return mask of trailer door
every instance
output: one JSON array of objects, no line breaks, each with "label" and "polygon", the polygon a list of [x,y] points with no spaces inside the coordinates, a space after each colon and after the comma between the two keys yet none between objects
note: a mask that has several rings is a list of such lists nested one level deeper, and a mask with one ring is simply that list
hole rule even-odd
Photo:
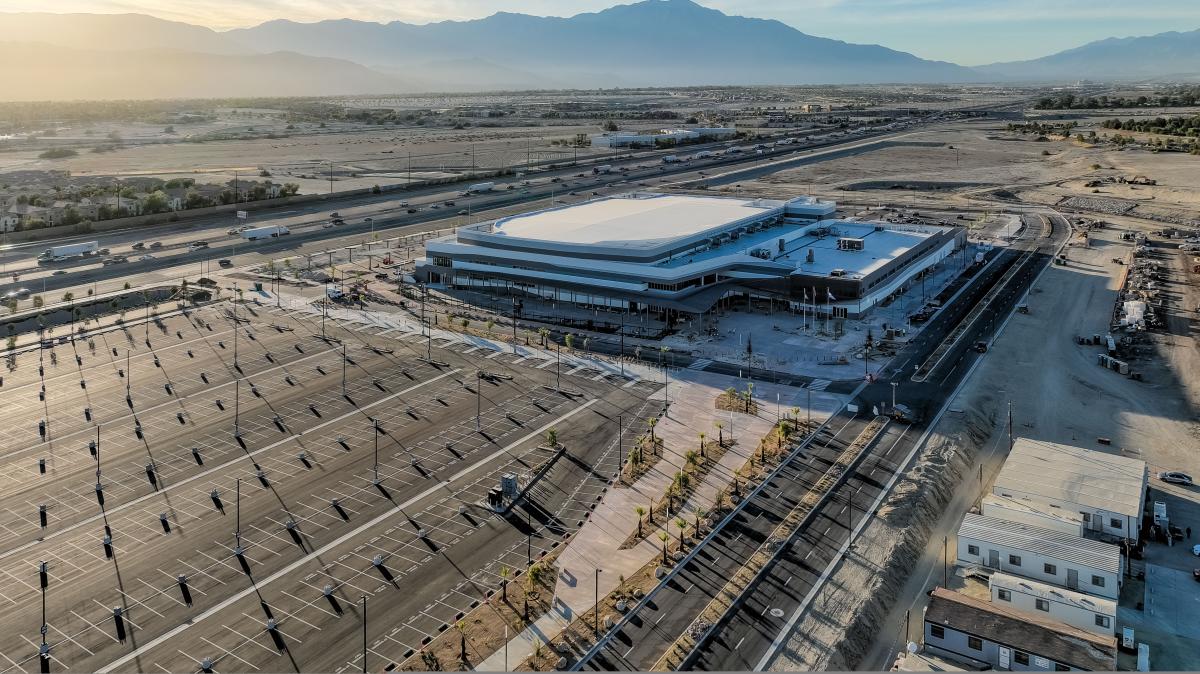
[{"label": "trailer door", "polygon": [[1067,581],[1066,585],[1068,589],[1074,590],[1078,590],[1079,588],[1078,570],[1074,569],[1068,569],[1067,574]]}]

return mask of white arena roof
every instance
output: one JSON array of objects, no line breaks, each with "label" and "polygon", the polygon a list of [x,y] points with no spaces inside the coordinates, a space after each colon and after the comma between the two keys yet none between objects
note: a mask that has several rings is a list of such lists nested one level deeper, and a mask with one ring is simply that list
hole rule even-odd
[{"label": "white arena roof", "polygon": [[697,234],[760,215],[778,203],[766,205],[754,200],[674,195],[656,195],[647,197],[603,199],[501,219],[494,223],[491,234],[523,239],[573,244],[615,246],[629,248],[646,248],[660,245],[668,241]]}]

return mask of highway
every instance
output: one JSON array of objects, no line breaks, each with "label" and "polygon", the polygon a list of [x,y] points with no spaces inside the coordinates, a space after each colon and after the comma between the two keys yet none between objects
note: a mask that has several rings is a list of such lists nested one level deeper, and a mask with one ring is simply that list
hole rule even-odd
[{"label": "highway", "polygon": [[[670,645],[691,626],[701,610],[769,536],[779,522],[810,491],[836,458],[876,414],[889,408],[894,390],[897,402],[911,406],[919,420],[912,425],[893,421],[873,444],[861,463],[833,488],[760,577],[715,626],[698,626],[703,637],[681,668],[710,671],[731,671],[768,668],[780,645],[787,642],[789,622],[819,591],[825,569],[842,555],[854,515],[854,526],[896,473],[903,470],[932,422],[977,356],[971,344],[990,339],[998,320],[1006,316],[1067,234],[1066,222],[1058,221],[1047,237],[1037,216],[1028,216],[1026,244],[1004,251],[966,286],[958,297],[935,316],[919,338],[899,352],[876,381],[862,387],[854,401],[858,410],[842,409],[814,435],[749,499],[728,525],[716,531],[678,575],[652,595],[652,601],[618,625],[574,668],[644,670],[653,667]],[[922,382],[912,380],[913,363],[922,363],[981,301],[986,302],[982,318],[974,320]],[[1011,269],[1015,270],[1003,286],[992,287]]]},{"label": "highway", "polygon": [[[659,163],[653,157],[611,162],[613,173],[593,175],[589,166],[568,167],[518,178],[494,180],[498,188],[492,193],[461,196],[466,183],[371,195],[335,196],[320,202],[250,212],[249,225],[284,225],[293,233],[273,240],[246,242],[225,232],[228,228],[243,224],[230,215],[206,216],[174,223],[65,238],[53,241],[0,245],[0,294],[22,288],[45,293],[73,288],[103,290],[102,283],[121,283],[132,274],[152,274],[165,279],[189,275],[227,257],[236,265],[251,259],[307,255],[428,230],[443,229],[503,214],[640,189],[689,185],[708,180],[737,181],[784,168],[791,162],[777,165],[771,161],[800,154],[792,161],[810,163],[866,151],[903,134],[899,132],[875,132],[835,138],[815,138],[810,142],[765,149],[761,155],[751,152],[670,164]],[[105,267],[96,262],[62,266],[38,267],[33,256],[53,244],[93,240],[113,253],[127,255],[131,262]],[[327,229],[331,212],[338,212],[347,224]],[[188,251],[187,243],[202,240],[210,244],[207,250]],[[130,246],[141,241],[148,249],[134,251]],[[151,250],[147,247],[158,240],[163,248]],[[725,145],[754,145],[748,140]],[[146,253],[154,259],[138,261]],[[455,215],[465,209],[470,215]],[[59,268],[67,274],[54,275]]]}]

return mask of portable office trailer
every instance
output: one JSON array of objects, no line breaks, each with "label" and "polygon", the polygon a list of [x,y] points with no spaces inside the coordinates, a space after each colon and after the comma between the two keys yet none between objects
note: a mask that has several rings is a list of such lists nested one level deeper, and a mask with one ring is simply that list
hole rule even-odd
[{"label": "portable office trailer", "polygon": [[960,526],[957,538],[957,558],[960,565],[974,565],[1004,572],[1071,590],[1115,600],[1119,597],[1124,562],[1118,546],[1061,532],[976,514],[968,513]]},{"label": "portable office trailer", "polygon": [[998,605],[1005,605],[1024,613],[1053,619],[1075,627],[1109,637],[1115,636],[1117,601],[1093,596],[997,571],[989,577],[989,588],[992,602]]}]

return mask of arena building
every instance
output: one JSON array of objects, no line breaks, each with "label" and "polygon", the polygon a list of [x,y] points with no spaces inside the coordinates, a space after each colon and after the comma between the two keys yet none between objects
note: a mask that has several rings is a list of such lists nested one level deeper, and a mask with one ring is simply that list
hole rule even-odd
[{"label": "arena building", "polygon": [[820,316],[847,317],[861,316],[920,272],[942,260],[965,244],[965,229],[954,227],[891,224],[836,219],[836,203],[803,197],[786,200],[734,198],[637,192],[502,218],[459,228],[454,234],[427,241],[426,256],[416,261],[417,280],[439,286],[550,299],[598,309],[663,312],[668,318],[681,314],[702,315],[721,299],[738,296],[770,299]]}]

